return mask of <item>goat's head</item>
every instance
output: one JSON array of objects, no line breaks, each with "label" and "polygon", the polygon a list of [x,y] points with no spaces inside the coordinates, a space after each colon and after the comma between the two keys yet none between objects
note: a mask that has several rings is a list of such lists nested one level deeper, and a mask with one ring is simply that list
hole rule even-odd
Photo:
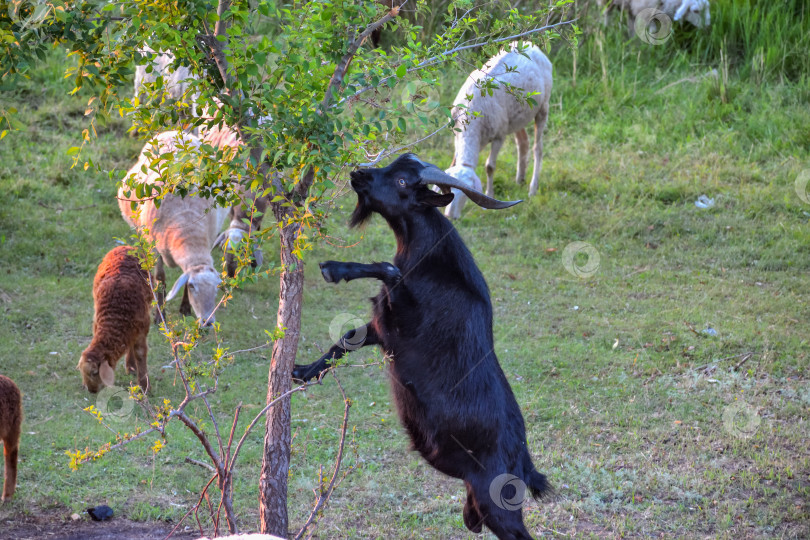
[{"label": "goat's head", "polygon": [[213,325],[215,321],[214,310],[217,304],[217,288],[221,281],[219,273],[210,264],[201,264],[191,268],[179,277],[166,298],[166,302],[172,300],[184,286],[187,287],[189,301],[194,312],[199,319],[201,326],[207,327]]},{"label": "goat's head", "polygon": [[[358,202],[351,218],[351,225],[355,226],[364,222],[375,212],[380,214],[387,219],[395,219],[434,207],[442,207],[450,204],[454,197],[449,189],[456,188],[481,207],[489,209],[501,209],[510,207],[522,201],[503,202],[489,197],[444,172],[435,165],[421,161],[412,154],[404,154],[386,167],[360,169],[351,173],[351,184],[358,197]],[[438,186],[444,193],[436,193],[429,188],[430,184]]]},{"label": "goat's head", "polygon": [[112,387],[115,379],[114,366],[111,366],[108,360],[102,358],[96,353],[85,350],[81,355],[77,368],[81,372],[84,387],[92,393],[97,393],[103,386]]},{"label": "goat's head", "polygon": [[676,11],[674,18],[675,21],[683,20],[690,23],[699,29],[710,25],[710,15],[709,0],[682,0],[680,7]]}]

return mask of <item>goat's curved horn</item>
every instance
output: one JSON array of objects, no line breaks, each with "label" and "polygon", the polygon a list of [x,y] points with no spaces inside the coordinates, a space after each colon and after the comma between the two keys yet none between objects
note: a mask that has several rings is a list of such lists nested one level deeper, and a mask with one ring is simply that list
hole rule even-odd
[{"label": "goat's curved horn", "polygon": [[503,209],[508,208],[522,202],[522,200],[510,201],[501,201],[490,197],[470,187],[444,172],[436,166],[429,164],[424,164],[427,166],[420,172],[420,178],[424,184],[434,184],[442,188],[455,188],[460,190],[471,200],[480,207],[487,209]]}]

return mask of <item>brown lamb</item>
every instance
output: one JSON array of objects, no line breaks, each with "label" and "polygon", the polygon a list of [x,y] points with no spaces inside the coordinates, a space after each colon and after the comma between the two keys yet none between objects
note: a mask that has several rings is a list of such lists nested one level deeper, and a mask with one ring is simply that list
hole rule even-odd
[{"label": "brown lamb", "polygon": [[12,497],[15,491],[17,475],[17,462],[22,419],[22,403],[20,390],[10,378],[0,375],[0,438],[3,442],[5,462],[4,483],[2,495],[2,500],[6,501]]},{"label": "brown lamb", "polygon": [[93,283],[93,293],[94,301],[93,338],[90,344],[83,352],[77,367],[81,372],[84,386],[92,393],[98,392],[101,386],[114,386],[115,366],[125,353],[128,373],[136,373],[140,387],[145,393],[150,389],[147,368],[147,337],[151,323],[150,313],[152,294],[149,273],[141,267],[137,258],[129,254],[134,248],[127,246],[119,246],[108,252],[100,264]]}]

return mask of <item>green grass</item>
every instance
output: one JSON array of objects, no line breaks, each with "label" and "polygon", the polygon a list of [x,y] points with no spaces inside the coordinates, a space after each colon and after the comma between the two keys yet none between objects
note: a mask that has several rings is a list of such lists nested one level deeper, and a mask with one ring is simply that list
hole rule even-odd
[{"label": "green grass", "polygon": [[[809,206],[796,195],[794,181],[810,164],[810,79],[806,62],[791,73],[771,71],[758,80],[743,66],[750,51],[734,48],[724,89],[709,70],[723,71],[715,33],[734,24],[718,2],[709,36],[690,31],[660,47],[649,47],[614,28],[592,31],[579,48],[576,84],[570,50],[554,51],[555,81],[540,194],[508,212],[485,212],[468,206],[457,225],[489,283],[495,314],[496,351],[524,412],[534,462],[558,488],[556,500],[529,504],[524,515],[535,536],[561,533],[583,538],[629,536],[746,538],[810,536],[810,464],[808,456],[808,271],[810,267]],[[111,435],[81,410],[97,399],[83,391],[75,364],[91,336],[93,272],[104,253],[129,232],[114,202],[115,184],[103,174],[72,169],[65,151],[80,141],[85,100],[67,97],[57,55],[32,80],[7,95],[29,127],[0,141],[0,307],[0,371],[16,380],[26,396],[18,495],[0,509],[0,519],[44,513],[60,517],[101,502],[133,520],[177,520],[195,499],[208,474],[183,458],[205,459],[201,448],[179,424],[170,427],[167,447],[155,456],[147,444],[135,444],[71,473],[65,451],[102,445]],[[391,403],[382,368],[346,368],[340,375],[353,402],[351,421],[355,448],[346,461],[359,467],[336,492],[317,533],[324,538],[471,538],[461,522],[463,484],[439,475],[411,451]],[[327,225],[339,248],[320,241],[308,256],[300,363],[317,358],[329,344],[329,323],[341,312],[367,318],[376,283],[325,284],[314,263],[325,259],[386,260],[394,253],[393,237],[378,218],[364,232],[345,229],[354,197],[341,198]],[[293,528],[307,518],[319,465],[329,466],[335,454],[342,403],[333,381],[293,398],[294,452],[290,474],[290,509]],[[258,346],[274,322],[279,285],[270,278],[244,287],[219,317],[222,342],[233,351]],[[243,423],[264,404],[269,351],[238,354],[212,401],[223,427],[238,403],[244,403]],[[257,487],[263,433],[256,431],[242,452],[234,494],[242,528],[256,529]],[[126,135],[126,120],[115,120],[85,152],[107,169],[130,167],[142,143]],[[150,333],[150,370],[155,396],[177,400],[183,395],[170,370],[161,370],[171,357],[161,335]],[[581,279],[565,270],[561,252],[574,240],[592,244],[600,260],[593,276]],[[524,197],[526,188],[513,185],[514,147],[508,142],[499,159],[495,190],[503,198]],[[722,415],[734,403],[746,403],[761,421],[751,439],[737,437]],[[443,134],[418,150],[421,156],[444,167],[451,159],[449,135]],[[779,42],[754,34],[726,34],[728,43]],[[451,100],[462,74],[456,72],[442,87],[442,96]],[[381,359],[376,349],[354,353],[353,364]],[[714,209],[698,210],[693,202],[702,193],[716,199]],[[806,34],[792,33],[781,46],[806,43]],[[214,341],[208,337],[195,354],[204,358]],[[713,338],[700,332],[711,325],[718,333]],[[807,28],[807,13],[794,24]],[[268,260],[278,248],[267,244]],[[747,352],[753,355],[735,370]]]}]

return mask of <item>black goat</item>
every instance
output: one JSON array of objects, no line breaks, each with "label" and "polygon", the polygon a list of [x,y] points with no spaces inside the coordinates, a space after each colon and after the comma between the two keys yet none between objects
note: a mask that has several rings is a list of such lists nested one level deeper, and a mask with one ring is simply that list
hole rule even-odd
[{"label": "black goat", "polygon": [[351,173],[351,184],[359,199],[350,221],[352,226],[365,222],[375,211],[384,217],[396,235],[397,251],[393,263],[368,264],[328,261],[319,265],[327,283],[371,277],[383,281],[382,290],[373,300],[373,319],[363,327],[350,331],[316,363],[296,367],[292,375],[301,381],[315,377],[348,351],[367,345],[379,345],[390,359],[391,386],[402,424],[409,434],[415,449],[437,470],[466,482],[467,498],[463,513],[464,524],[478,534],[484,524],[501,539],[532,539],[523,522],[521,509],[527,487],[536,499],[551,489],[544,476],[535,469],[528,451],[523,416],[494,352],[491,305],[488,287],[473,258],[452,224],[436,208],[452,202],[453,193],[439,194],[427,188],[432,183],[447,191],[451,186],[461,189],[471,200],[486,208],[505,208],[518,202],[500,202],[468,188],[434,166],[406,153],[384,169],[362,169]]}]

